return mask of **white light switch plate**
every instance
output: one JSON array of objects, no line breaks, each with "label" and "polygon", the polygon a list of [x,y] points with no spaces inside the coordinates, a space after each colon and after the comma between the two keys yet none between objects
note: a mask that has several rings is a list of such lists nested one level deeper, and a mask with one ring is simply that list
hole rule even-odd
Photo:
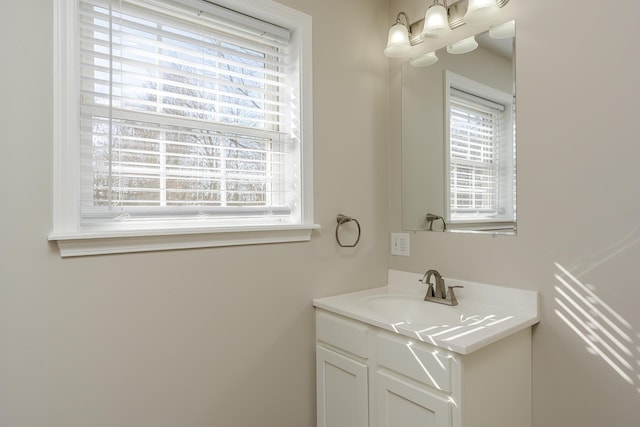
[{"label": "white light switch plate", "polygon": [[406,256],[410,256],[410,237],[409,233],[391,233],[391,255]]}]

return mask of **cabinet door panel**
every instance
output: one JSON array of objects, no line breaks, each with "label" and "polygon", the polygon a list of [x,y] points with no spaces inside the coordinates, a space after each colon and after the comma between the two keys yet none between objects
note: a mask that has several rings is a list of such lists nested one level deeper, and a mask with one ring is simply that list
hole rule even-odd
[{"label": "cabinet door panel", "polygon": [[367,368],[365,364],[336,353],[321,346],[317,346],[316,358],[317,380],[318,427],[368,427],[368,389]]},{"label": "cabinet door panel", "polygon": [[418,345],[413,345],[412,340],[402,336],[379,333],[376,338],[377,360],[378,364],[411,378],[424,383],[434,388],[448,393],[452,391],[451,377],[452,367],[452,359],[441,352]]},{"label": "cabinet door panel", "polygon": [[377,406],[378,427],[451,427],[451,406],[447,401],[432,394],[426,390],[382,372],[377,372]]},{"label": "cabinet door panel", "polygon": [[318,340],[323,341],[362,358],[367,358],[367,328],[363,325],[348,319],[321,311],[316,314],[316,336]]}]

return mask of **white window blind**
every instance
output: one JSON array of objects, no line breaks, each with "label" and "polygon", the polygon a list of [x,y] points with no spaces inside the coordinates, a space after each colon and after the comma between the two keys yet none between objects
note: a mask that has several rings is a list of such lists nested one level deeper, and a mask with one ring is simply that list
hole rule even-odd
[{"label": "white window blind", "polygon": [[501,213],[501,182],[500,178],[501,162],[506,161],[501,151],[504,137],[504,128],[502,117],[505,106],[450,87],[449,107],[450,139],[449,158],[450,170],[450,209],[451,219],[487,218],[498,217]]},{"label": "white window blind", "polygon": [[300,142],[291,123],[296,80],[289,54],[289,32],[284,29],[203,1],[111,0],[79,0],[80,42],[80,72],[81,222],[87,224],[132,220],[211,218],[232,221],[240,219],[245,223],[300,223]]}]

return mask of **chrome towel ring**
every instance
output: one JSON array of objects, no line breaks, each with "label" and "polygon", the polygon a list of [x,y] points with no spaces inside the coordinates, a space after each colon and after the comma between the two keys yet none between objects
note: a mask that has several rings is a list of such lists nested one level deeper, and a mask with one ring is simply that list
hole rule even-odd
[{"label": "chrome towel ring", "polygon": [[[359,223],[356,219],[342,214],[338,214],[336,219],[337,221],[335,232],[336,241],[340,247],[355,247],[358,243],[360,239],[361,232],[361,228]],[[349,245],[342,243],[339,237],[339,229],[342,224],[353,222],[357,225],[357,237],[354,243]]]}]

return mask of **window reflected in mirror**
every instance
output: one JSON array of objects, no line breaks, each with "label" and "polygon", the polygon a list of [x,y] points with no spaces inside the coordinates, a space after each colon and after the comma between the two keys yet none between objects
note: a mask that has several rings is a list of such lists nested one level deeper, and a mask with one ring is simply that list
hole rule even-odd
[{"label": "window reflected in mirror", "polygon": [[512,95],[447,71],[445,78],[445,131],[446,157],[448,174],[445,178],[447,200],[445,207],[445,221],[452,226],[479,227],[483,225],[491,225],[494,229],[499,226],[512,227],[515,220],[514,198],[515,172],[514,143],[514,106]]},{"label": "window reflected in mirror", "polygon": [[[407,63],[402,65],[402,127],[403,229],[408,230],[429,230],[427,214],[442,216],[446,222],[446,231],[500,234],[516,234],[516,140],[515,113],[516,109],[515,82],[515,37],[491,38],[488,31],[475,36],[476,46],[473,50],[444,48],[437,51],[438,61],[427,67],[414,67]],[[444,227],[434,227],[432,231],[445,231]]]}]

